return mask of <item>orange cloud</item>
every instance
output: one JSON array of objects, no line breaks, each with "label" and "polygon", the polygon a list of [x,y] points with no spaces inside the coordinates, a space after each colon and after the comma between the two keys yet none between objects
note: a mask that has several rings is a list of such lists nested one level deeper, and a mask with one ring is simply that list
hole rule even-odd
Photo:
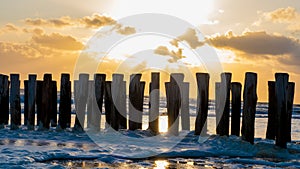
[{"label": "orange cloud", "polygon": [[203,45],[204,45],[204,43],[200,41],[199,40],[197,36],[196,30],[189,28],[185,33],[179,36],[175,39],[170,42],[172,45],[178,47],[178,43],[179,41],[183,41],[187,42],[192,49],[194,49]]},{"label": "orange cloud", "polygon": [[24,20],[25,24],[33,26],[47,26],[60,27],[69,26],[73,24],[70,17],[66,16],[63,16],[65,17],[51,19],[45,20],[47,19],[38,18],[34,19],[28,18]]},{"label": "orange cloud", "polygon": [[95,14],[91,16],[86,16],[82,18],[78,19],[79,23],[87,27],[92,28],[98,28],[103,26],[112,25],[116,24],[116,21],[110,17],[102,15],[96,14]]},{"label": "orange cloud", "polygon": [[136,32],[135,28],[127,26],[123,28],[121,27],[117,29],[117,33],[124,35],[128,35],[136,33]]},{"label": "orange cloud", "polygon": [[179,59],[186,58],[186,57],[182,55],[182,49],[180,48],[179,47],[178,51],[170,50],[165,46],[161,46],[157,47],[154,51],[155,54],[158,54],[164,56],[169,56],[172,58],[168,60],[171,64],[172,63],[177,62]]},{"label": "orange cloud", "polygon": [[266,13],[264,13],[265,17],[276,23],[276,22],[279,23],[290,22],[294,20],[298,17],[299,14],[297,12],[295,8],[291,7],[286,7],[288,8],[280,8],[270,12]]}]

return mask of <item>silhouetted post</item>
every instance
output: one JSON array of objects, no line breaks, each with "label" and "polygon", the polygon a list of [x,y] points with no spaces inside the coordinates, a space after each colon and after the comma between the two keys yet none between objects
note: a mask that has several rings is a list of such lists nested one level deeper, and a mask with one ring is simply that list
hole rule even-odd
[{"label": "silhouetted post", "polygon": [[8,124],[9,114],[9,85],[8,76],[6,75],[2,75],[1,73],[0,78],[0,123],[1,127],[4,127],[5,124]]},{"label": "silhouetted post", "polygon": [[183,82],[183,78],[184,78],[183,74],[178,74],[173,73],[175,74],[171,74],[170,78],[170,82],[166,82],[165,84],[166,90],[167,103],[168,121],[168,132],[173,135],[178,135],[179,120],[178,118],[181,102],[181,98],[179,85]]},{"label": "silhouetted post", "polygon": [[52,81],[52,95],[51,100],[52,98],[52,104],[51,119],[50,118],[51,127],[56,127],[57,125],[57,83],[56,81]]},{"label": "silhouetted post", "polygon": [[70,127],[71,117],[71,88],[70,75],[68,74],[61,74],[61,78],[60,95],[59,114],[59,122],[58,122],[61,129],[65,129],[68,127]]},{"label": "silhouetted post", "polygon": [[35,120],[35,115],[36,91],[36,81],[37,75],[35,75],[31,74],[30,76],[29,74],[28,87],[28,115],[27,128],[30,130],[34,130]]},{"label": "silhouetted post", "polygon": [[24,125],[27,125],[28,119],[28,80],[24,80],[24,96],[23,94],[24,98],[24,109],[23,113],[24,119]]},{"label": "silhouetted post", "polygon": [[277,101],[276,103],[275,86],[275,82],[273,81],[268,81],[268,120],[267,127],[266,138],[269,139],[275,140],[276,136],[277,127],[276,116],[276,107]]},{"label": "silhouetted post", "polygon": [[21,113],[20,96],[20,85],[19,74],[10,74],[11,83],[10,94],[10,104],[11,122],[11,130],[18,129],[18,127],[21,123]]},{"label": "silhouetted post", "polygon": [[101,118],[103,102],[103,98],[104,94],[105,83],[106,75],[104,74],[96,74],[94,75],[95,83],[95,92],[94,90],[97,107],[96,108],[97,110],[94,115],[95,119],[94,117],[92,121],[94,127],[97,131],[100,130]]},{"label": "silhouetted post", "polygon": [[288,127],[287,122],[288,122],[287,115],[288,117],[287,110],[287,95],[288,83],[289,75],[285,73],[276,73],[275,76],[276,81],[275,82],[275,92],[277,104],[276,106],[277,112],[276,117],[277,115],[277,119],[276,121],[278,125],[278,127],[276,137],[276,146],[283,147],[281,148],[286,148],[286,144],[288,139],[287,138],[286,139],[288,130],[287,127]]},{"label": "silhouetted post", "polygon": [[94,81],[89,81],[89,92],[87,104],[87,124],[88,128],[89,128],[93,131],[100,131],[100,130],[101,113],[98,107],[96,99],[95,86],[95,81],[93,80]]},{"label": "silhouetted post", "polygon": [[208,73],[196,73],[197,83],[198,88],[197,105],[197,116],[195,124],[195,135],[206,135],[207,133],[207,121],[208,109],[209,91],[209,78],[210,78]]},{"label": "silhouetted post", "polygon": [[84,130],[85,116],[86,108],[88,93],[88,88],[89,74],[79,74],[79,81],[74,81],[74,88],[76,112],[75,124],[73,130],[76,131],[82,131]]},{"label": "silhouetted post", "polygon": [[43,107],[42,103],[43,85],[43,81],[39,80],[37,81],[36,94],[36,104],[37,108],[36,106],[37,110],[37,124],[41,129],[43,124],[42,117]]},{"label": "silhouetted post", "polygon": [[232,100],[232,104],[231,121],[231,135],[241,136],[240,135],[240,123],[241,105],[241,90],[242,86],[241,83],[237,82],[233,82],[232,84],[231,82]]},{"label": "silhouetted post", "polygon": [[159,90],[160,82],[160,73],[158,72],[155,72],[151,73],[151,81],[149,89],[150,90],[149,93],[149,128],[154,134],[158,134],[159,132],[159,109],[160,101],[159,103],[160,94]]},{"label": "silhouetted post", "polygon": [[119,128],[122,129],[127,129],[127,121],[126,102],[126,83],[127,82],[123,81],[124,75],[122,74],[113,74],[112,89],[112,97],[115,108],[115,113],[117,113],[113,116],[118,117],[119,121]]},{"label": "silhouetted post", "polygon": [[287,142],[291,142],[291,124],[292,116],[293,106],[294,98],[295,84],[294,82],[290,82],[288,83],[287,96],[287,115],[288,113],[287,120],[288,120],[287,123],[287,131],[288,129],[287,134]]},{"label": "silhouetted post", "polygon": [[53,109],[53,101],[52,97],[53,90],[52,85],[53,87],[52,79],[52,75],[50,74],[44,74],[42,92],[42,105],[41,118],[41,122],[42,122],[39,127],[39,130],[49,129],[50,127],[50,122],[51,116]]},{"label": "silhouetted post", "polygon": [[132,130],[142,129],[142,125],[143,109],[144,92],[145,82],[140,82],[142,74],[133,74],[130,76],[129,95],[129,129]]},{"label": "silhouetted post", "polygon": [[111,89],[112,87],[112,82],[110,81],[106,81],[105,84],[105,111],[106,127],[111,126],[114,130],[118,130],[119,126],[119,119],[115,114],[114,105],[112,97],[112,93]]},{"label": "silhouetted post", "polygon": [[241,132],[242,134],[242,139],[251,143],[252,144],[254,143],[254,139],[255,125],[254,127],[255,122],[255,118],[257,99],[257,92],[256,94],[257,88],[257,73],[247,72],[246,74],[244,87],[243,100],[243,109],[242,128]]},{"label": "silhouetted post", "polygon": [[231,78],[231,73],[222,73],[221,76],[221,82],[218,91],[216,88],[216,92],[219,94],[215,96],[220,98],[218,98],[219,102],[218,104],[219,111],[216,115],[218,120],[217,121],[217,134],[221,135],[219,136],[224,136],[224,135],[228,136],[229,134],[229,121],[230,103],[230,96]]},{"label": "silhouetted post", "polygon": [[183,82],[180,87],[181,97],[181,122],[182,130],[185,130],[190,131],[190,122],[189,105],[189,83],[187,82]]}]

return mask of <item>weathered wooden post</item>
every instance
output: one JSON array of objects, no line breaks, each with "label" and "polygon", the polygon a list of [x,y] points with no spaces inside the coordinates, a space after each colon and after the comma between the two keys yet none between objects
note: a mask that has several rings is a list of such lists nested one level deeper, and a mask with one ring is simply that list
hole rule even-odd
[{"label": "weathered wooden post", "polygon": [[28,87],[28,117],[27,126],[28,130],[34,130],[35,120],[35,115],[36,91],[36,81],[37,75],[31,74],[30,76],[29,74]]},{"label": "weathered wooden post", "polygon": [[112,97],[115,108],[115,116],[118,117],[119,121],[119,128],[122,129],[127,129],[127,120],[126,101],[126,83],[127,82],[123,81],[124,75],[122,74],[113,74],[112,89]]},{"label": "weathered wooden post", "polygon": [[[89,86],[87,106],[87,124],[88,128],[89,128],[93,131],[100,131],[101,113],[101,111],[99,110],[96,98],[95,85],[96,82],[93,80],[91,81],[89,81]],[[95,76],[94,78],[96,78]]]},{"label": "weathered wooden post", "polygon": [[0,126],[3,127],[4,127],[5,124],[8,124],[9,114],[9,84],[8,77],[9,76],[0,74]]},{"label": "weathered wooden post", "polygon": [[216,122],[216,134],[220,134],[220,129],[219,125],[222,115],[222,106],[223,108],[225,103],[221,101],[224,101],[223,97],[224,98],[225,98],[224,93],[222,91],[221,84],[220,82],[216,82],[215,85],[215,106]]},{"label": "weathered wooden post", "polygon": [[52,109],[50,121],[51,127],[56,127],[57,125],[57,83],[56,81],[52,81],[52,98],[51,96],[52,102]]},{"label": "weathered wooden post", "polygon": [[179,120],[178,118],[181,102],[181,98],[179,85],[184,82],[183,81],[184,76],[183,74],[179,74],[175,73],[170,75],[170,82],[166,82],[165,85],[166,89],[167,101],[168,123],[168,132],[173,135],[178,135],[179,124]]},{"label": "weathered wooden post", "polygon": [[288,113],[287,120],[288,120],[287,123],[287,130],[288,128],[287,135],[287,142],[291,142],[291,124],[292,116],[293,106],[294,98],[295,84],[294,82],[290,82],[288,83],[287,96],[287,115]]},{"label": "weathered wooden post", "polygon": [[276,136],[277,127],[276,118],[276,104],[275,87],[275,82],[273,81],[268,81],[268,121],[267,125],[266,138],[269,139],[275,140]]},{"label": "weathered wooden post", "polygon": [[216,96],[216,100],[219,100],[218,104],[219,107],[220,105],[218,113],[216,110],[217,135],[218,134],[221,136],[225,135],[228,136],[229,134],[229,122],[230,102],[230,97],[231,77],[231,73],[222,73],[221,76],[221,81],[220,85],[218,89],[216,87],[216,94],[219,93]]},{"label": "weathered wooden post", "polygon": [[24,80],[24,96],[23,94],[24,100],[24,109],[23,113],[24,119],[24,123],[23,123],[26,127],[28,120],[28,80]]},{"label": "weathered wooden post", "polygon": [[144,92],[145,82],[140,82],[142,74],[133,74],[130,76],[129,95],[129,129],[132,130],[142,129],[142,124],[143,110]]},{"label": "weathered wooden post", "polygon": [[36,106],[37,110],[37,127],[38,125],[41,130],[42,128],[43,123],[42,119],[42,115],[43,109],[42,111],[43,107],[42,103],[43,85],[43,81],[39,80],[37,81],[36,94],[36,104],[37,108]]},{"label": "weathered wooden post", "polygon": [[118,130],[119,128],[119,120],[118,116],[115,115],[114,104],[113,102],[111,88],[112,90],[112,82],[110,81],[106,81],[105,84],[105,91],[104,89],[105,95],[105,109],[106,129],[109,125],[110,126],[115,130]]},{"label": "weathered wooden post", "polygon": [[88,88],[89,74],[79,74],[79,81],[74,81],[74,88],[76,112],[75,124],[73,130],[76,131],[82,131],[84,130],[85,118],[86,106],[88,94]]},{"label": "weathered wooden post", "polygon": [[158,134],[159,132],[159,111],[160,99],[159,101],[160,95],[159,87],[160,85],[160,73],[158,72],[155,72],[151,73],[151,81],[149,89],[149,128],[154,134]]},{"label": "weathered wooden post", "polygon": [[104,74],[96,74],[94,75],[95,85],[95,89],[94,94],[95,92],[95,97],[97,105],[97,111],[95,113],[97,114],[94,114],[95,118],[93,118],[93,125],[97,131],[100,130],[101,118],[103,102],[103,98],[104,94],[105,83],[106,75]]},{"label": "weathered wooden post", "polygon": [[207,133],[207,120],[208,110],[209,92],[209,78],[210,78],[208,73],[196,73],[197,83],[198,88],[197,105],[197,116],[195,124],[195,135],[206,135]]},{"label": "weathered wooden post", "polygon": [[21,113],[20,96],[20,85],[19,74],[10,74],[11,83],[10,94],[10,104],[11,122],[11,130],[18,129],[18,127],[21,123]]},{"label": "weathered wooden post", "polygon": [[39,128],[39,130],[43,130],[51,128],[50,127],[50,123],[51,115],[53,107],[52,102],[53,102],[52,95],[53,90],[52,85],[53,85],[52,80],[52,75],[50,74],[44,74],[43,82],[42,87],[42,103],[41,114],[40,119],[41,117],[41,122]]},{"label": "weathered wooden post", "polygon": [[241,106],[241,91],[242,87],[241,83],[237,82],[233,82],[232,84],[231,82],[232,99],[232,103],[231,120],[231,135],[241,136],[240,135],[240,124]]},{"label": "weathered wooden post", "polygon": [[181,99],[181,111],[180,109],[181,117],[181,122],[182,130],[190,131],[190,122],[189,105],[189,83],[187,82],[183,82],[180,87]]},{"label": "weathered wooden post", "polygon": [[275,82],[275,87],[276,103],[277,103],[276,107],[277,111],[276,115],[277,117],[276,121],[278,125],[277,133],[275,143],[276,141],[276,146],[283,147],[281,148],[286,148],[286,144],[288,139],[287,138],[286,139],[288,130],[287,128],[288,126],[287,121],[288,123],[287,115],[288,117],[287,110],[287,95],[288,83],[289,75],[286,73],[276,73],[275,76],[276,81]]},{"label": "weathered wooden post", "polygon": [[68,74],[61,74],[61,78],[60,95],[59,114],[59,122],[58,122],[61,129],[65,129],[68,127],[70,127],[71,119],[71,88],[70,75]]},{"label": "weathered wooden post", "polygon": [[254,138],[255,128],[254,123],[255,125],[255,118],[257,99],[257,92],[256,94],[257,88],[257,73],[247,72],[246,74],[244,87],[243,100],[243,109],[242,128],[241,132],[242,134],[242,139],[251,143],[252,145],[254,142]]}]

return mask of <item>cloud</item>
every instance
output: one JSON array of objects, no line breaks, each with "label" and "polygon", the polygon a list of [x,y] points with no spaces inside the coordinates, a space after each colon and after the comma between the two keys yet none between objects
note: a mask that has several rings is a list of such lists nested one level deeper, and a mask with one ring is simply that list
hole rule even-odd
[{"label": "cloud", "polygon": [[68,35],[64,35],[57,33],[53,33],[51,34],[36,34],[32,37],[32,41],[43,46],[52,48],[56,49],[65,50],[79,50],[83,49],[84,45],[73,37]]},{"label": "cloud", "polygon": [[45,26],[60,27],[58,28],[62,27],[69,26],[73,24],[71,18],[68,16],[63,16],[65,17],[58,18],[54,18],[46,20],[47,19],[38,18],[34,19],[28,18],[24,20],[25,24],[33,26]]},{"label": "cloud", "polygon": [[0,57],[3,58],[5,58],[1,56],[14,57],[12,56],[17,56],[20,58],[26,59],[37,58],[42,57],[42,55],[39,51],[29,44],[23,43],[18,43],[4,42],[0,42]]},{"label": "cloud", "polygon": [[133,27],[131,27],[127,26],[123,28],[121,27],[117,29],[117,33],[124,35],[128,35],[136,33],[136,29]]},{"label": "cloud", "polygon": [[[261,56],[261,58],[265,57],[272,57],[276,56],[282,62],[293,64],[300,64],[300,44],[299,40],[279,35],[275,35],[269,34],[263,31],[261,32],[246,32],[241,35],[235,35],[231,32],[227,33],[227,34],[209,38],[205,41],[211,45],[218,48],[230,50],[244,54],[248,59],[252,59],[257,58],[257,56]],[[251,58],[251,56],[256,56],[256,57]]]},{"label": "cloud", "polygon": [[172,45],[178,47],[178,43],[179,41],[183,41],[187,42],[192,49],[194,49],[203,45],[204,45],[204,43],[200,41],[199,40],[196,33],[196,30],[189,28],[185,33],[179,36],[175,39],[170,42]]},{"label": "cloud", "polygon": [[186,58],[186,57],[182,55],[182,50],[180,47],[177,51],[171,50],[170,50],[165,46],[161,46],[157,47],[154,51],[154,53],[160,55],[165,56],[169,56],[172,58],[168,60],[171,64],[172,63],[177,62],[179,59]]},{"label": "cloud", "polygon": [[277,23],[281,23],[290,22],[294,20],[298,17],[299,14],[297,12],[295,8],[291,7],[286,7],[288,8],[280,8],[270,12],[264,13],[264,15],[265,17],[273,22]]},{"label": "cloud", "polygon": [[116,21],[110,17],[102,15],[96,14],[91,15],[93,16],[86,16],[82,18],[78,19],[79,23],[85,26],[85,27],[92,28],[98,28],[104,26],[111,25],[115,25],[116,23]]}]

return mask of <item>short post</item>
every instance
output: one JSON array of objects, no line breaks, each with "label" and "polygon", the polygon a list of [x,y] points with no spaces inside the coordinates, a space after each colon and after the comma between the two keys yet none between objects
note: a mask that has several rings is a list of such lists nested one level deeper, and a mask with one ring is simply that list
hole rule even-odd
[{"label": "short post", "polygon": [[18,127],[21,123],[21,113],[20,96],[20,85],[19,74],[10,74],[11,83],[10,94],[10,104],[11,122],[11,129],[13,130],[18,129]]},{"label": "short post", "polygon": [[171,74],[170,78],[170,82],[166,82],[165,84],[166,90],[167,102],[168,122],[168,132],[173,135],[178,135],[179,125],[179,121],[178,117],[181,103],[181,98],[179,85],[183,82],[183,78],[184,78],[183,74]]},{"label": "short post", "polygon": [[35,120],[35,114],[36,96],[36,81],[37,75],[31,74],[30,76],[29,74],[28,87],[28,117],[27,126],[28,130],[34,130]]},{"label": "short post", "polygon": [[287,131],[288,129],[287,134],[287,142],[291,142],[291,124],[292,116],[293,106],[294,98],[295,84],[294,82],[290,82],[288,83],[287,96],[287,115],[288,113],[287,120],[288,120],[287,123]]},{"label": "short post", "polygon": [[140,82],[142,74],[133,74],[130,76],[129,95],[129,130],[135,130],[142,129],[142,125],[143,109],[144,92],[145,82]]},{"label": "short post", "polygon": [[182,130],[190,131],[190,122],[189,105],[189,83],[187,82],[183,82],[180,87],[181,97],[181,111],[180,109],[181,117],[181,122]]},{"label": "short post", "polygon": [[76,131],[82,131],[84,130],[85,118],[86,107],[88,94],[88,88],[89,74],[79,74],[79,81],[74,81],[75,104],[76,110],[76,115],[75,122],[73,130]]},{"label": "short post", "polygon": [[127,129],[127,121],[126,102],[126,83],[127,82],[123,81],[124,75],[122,74],[113,74],[112,89],[112,97],[115,108],[115,113],[114,117],[118,117],[119,121],[119,128],[122,129]]},{"label": "short post", "polygon": [[52,100],[52,108],[51,117],[50,121],[51,127],[56,127],[57,125],[57,83],[56,81],[52,81],[52,98],[51,96]]},{"label": "short post", "polygon": [[97,131],[100,130],[101,118],[103,104],[103,100],[105,84],[106,75],[104,74],[96,74],[94,75],[95,85],[95,89],[94,94],[95,92],[95,97],[97,105],[96,109],[97,108],[96,114],[94,114],[95,117],[93,121],[93,125]]},{"label": "short post", "polygon": [[52,95],[53,90],[52,85],[53,85],[52,80],[52,75],[50,74],[44,74],[42,89],[42,103],[41,118],[41,122],[42,122],[39,127],[39,130],[43,130],[51,128],[50,127],[50,121],[53,107],[52,102],[53,102]]},{"label": "short post", "polygon": [[241,136],[240,135],[240,127],[241,103],[241,91],[242,87],[241,83],[237,82],[233,82],[231,83],[232,99],[232,103],[231,120],[231,135]]},{"label": "short post", "polygon": [[36,94],[36,104],[37,108],[36,106],[37,110],[37,126],[41,127],[41,129],[43,124],[42,119],[42,115],[43,109],[42,111],[43,107],[42,103],[43,85],[43,81],[39,80],[37,81]]},{"label": "short post", "polygon": [[242,128],[241,132],[242,134],[242,139],[251,143],[252,144],[254,143],[255,123],[255,118],[257,99],[257,92],[256,94],[257,88],[257,73],[247,72],[246,74],[244,87],[243,100],[243,109]]},{"label": "short post", "polygon": [[196,73],[197,83],[198,88],[197,103],[197,115],[195,125],[195,135],[206,135],[207,133],[207,120],[208,110],[209,92],[209,80],[210,78],[208,73]]},{"label": "short post", "polygon": [[9,114],[9,84],[8,77],[9,76],[0,74],[0,123],[1,127],[4,127],[5,124],[8,124]]},{"label": "short post", "polygon": [[276,118],[276,104],[275,87],[275,82],[273,81],[268,81],[268,121],[267,125],[266,138],[269,139],[275,140],[276,136],[277,127]]},{"label": "short post", "polygon": [[24,96],[23,94],[24,98],[24,109],[23,113],[24,119],[24,123],[23,123],[26,127],[28,120],[28,89],[29,91],[28,86],[28,80],[24,80]]},{"label": "short post", "polygon": [[71,119],[71,88],[70,75],[68,74],[61,74],[61,79],[60,94],[59,113],[59,122],[58,122],[61,129],[65,129],[68,127],[70,127]]},{"label": "short post", "polygon": [[105,84],[105,91],[104,89],[105,95],[105,111],[106,127],[111,126],[114,130],[118,130],[119,128],[119,120],[118,116],[115,116],[114,104],[113,102],[111,89],[112,87],[112,82],[110,81],[106,81]]},{"label": "short post", "polygon": [[159,87],[160,85],[160,73],[158,72],[155,72],[151,73],[151,81],[149,89],[149,128],[154,134],[158,134],[159,132],[159,111],[160,99],[159,101],[160,95]]}]

